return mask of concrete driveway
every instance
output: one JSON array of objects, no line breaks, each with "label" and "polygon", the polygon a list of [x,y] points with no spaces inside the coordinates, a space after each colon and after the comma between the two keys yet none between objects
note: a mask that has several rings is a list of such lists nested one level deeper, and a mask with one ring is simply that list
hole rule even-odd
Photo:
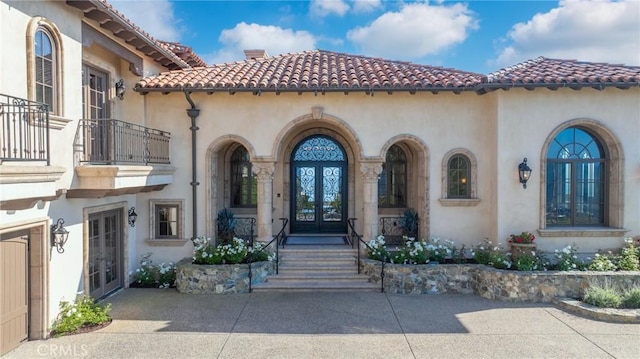
[{"label": "concrete driveway", "polygon": [[145,289],[126,289],[107,299],[113,305],[111,325],[95,332],[41,341],[28,342],[2,358],[307,358],[634,358],[640,358],[640,324],[615,324],[591,320],[565,313],[551,305],[495,302],[472,295],[399,295],[376,293],[261,293],[234,295],[205,295],[179,294],[175,290]]}]

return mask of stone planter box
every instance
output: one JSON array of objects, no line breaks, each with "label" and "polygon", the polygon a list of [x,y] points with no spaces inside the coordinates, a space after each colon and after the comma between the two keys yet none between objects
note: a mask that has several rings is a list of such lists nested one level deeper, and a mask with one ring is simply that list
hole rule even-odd
[{"label": "stone planter box", "polygon": [[[237,293],[249,293],[249,268],[247,264],[209,265],[192,264],[190,258],[186,258],[177,263],[176,268],[176,287],[179,293],[195,293],[199,294],[212,293],[218,294]],[[252,264],[252,285],[264,282],[266,277],[275,272],[275,265],[271,262],[256,262]]]},{"label": "stone planter box", "polygon": [[[636,271],[622,272],[593,272],[571,271],[525,272],[509,270],[500,270],[485,265],[465,264],[413,265],[385,264],[384,290],[388,293],[407,294],[477,294],[485,298],[496,300],[519,302],[523,301],[532,302],[550,302],[556,297],[580,298],[590,281],[607,281],[612,285],[618,285],[626,287],[634,286],[640,286],[640,272]],[[362,273],[367,274],[372,282],[380,283],[381,262],[366,259],[361,262]]]}]

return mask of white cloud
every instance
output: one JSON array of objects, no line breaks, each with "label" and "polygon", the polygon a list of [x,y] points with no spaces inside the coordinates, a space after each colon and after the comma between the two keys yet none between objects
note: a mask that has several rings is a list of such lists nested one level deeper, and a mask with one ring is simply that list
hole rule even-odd
[{"label": "white cloud", "polygon": [[357,13],[366,13],[371,12],[383,7],[382,5],[382,1],[380,0],[353,0],[353,4],[352,7],[354,12]]},{"label": "white cloud", "polygon": [[208,63],[213,64],[243,60],[244,56],[243,51],[249,49],[261,49],[266,50],[269,55],[276,55],[284,53],[305,51],[315,49],[317,39],[310,33],[306,31],[296,31],[269,25],[249,24],[241,22],[231,29],[224,29],[217,40],[223,45],[222,49],[212,54],[203,56]]},{"label": "white cloud", "polygon": [[416,59],[424,56],[438,53],[465,40],[469,32],[477,28],[477,21],[474,17],[474,13],[468,9],[466,4],[459,3],[449,6],[431,6],[427,3],[416,3],[403,6],[399,12],[387,12],[379,17],[366,27],[357,27],[347,32],[347,38],[356,45],[361,53],[372,56],[378,56],[392,59],[397,58],[409,58]]},{"label": "white cloud", "polygon": [[175,17],[173,6],[169,0],[139,1],[132,1],[110,0],[110,4],[143,30],[158,40],[174,42],[179,42],[184,29],[180,27],[180,20]]},{"label": "white cloud", "polygon": [[506,44],[499,50],[498,58],[489,63],[501,67],[511,65],[540,56],[598,62],[621,63],[629,65],[640,65],[640,4],[637,0],[615,1],[577,1],[561,1],[558,7],[546,13],[538,13],[528,22],[515,24],[503,40]]},{"label": "white cloud", "polygon": [[311,15],[320,17],[324,17],[333,14],[339,16],[344,16],[350,8],[348,4],[346,4],[344,0],[312,0],[310,6],[310,11]]}]

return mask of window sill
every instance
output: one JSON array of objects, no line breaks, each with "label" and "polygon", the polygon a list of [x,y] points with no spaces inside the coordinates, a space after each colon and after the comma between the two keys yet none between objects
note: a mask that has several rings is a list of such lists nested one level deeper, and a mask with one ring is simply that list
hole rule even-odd
[{"label": "window sill", "polygon": [[54,130],[61,130],[65,128],[68,123],[72,121],[72,120],[59,116],[51,114],[49,116],[49,127]]},{"label": "window sill", "polygon": [[630,230],[624,229],[603,227],[599,228],[585,227],[563,227],[565,228],[538,229],[537,231],[540,237],[623,237]]},{"label": "window sill", "polygon": [[442,206],[449,207],[467,207],[476,206],[480,203],[480,199],[476,198],[470,199],[449,199],[441,198],[439,200]]},{"label": "window sill", "polygon": [[146,239],[145,241],[149,246],[160,247],[158,246],[171,247],[182,247],[187,241],[187,239]]}]

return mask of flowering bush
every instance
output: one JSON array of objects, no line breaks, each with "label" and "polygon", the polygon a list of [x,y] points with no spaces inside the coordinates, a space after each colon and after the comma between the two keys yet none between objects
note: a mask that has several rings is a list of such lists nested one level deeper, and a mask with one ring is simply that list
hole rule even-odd
[{"label": "flowering bush", "polygon": [[390,256],[385,244],[384,236],[381,235],[369,241],[367,250],[368,252],[368,257],[371,259],[385,262],[389,260]]},{"label": "flowering bush", "polygon": [[441,240],[438,238],[433,238],[429,240],[417,240],[412,237],[404,236],[404,245],[397,251],[390,253],[386,247],[384,237],[382,235],[368,242],[368,257],[371,259],[401,264],[425,264],[433,261],[442,262],[453,257],[457,251],[453,242],[449,240]]},{"label": "flowering bush", "polygon": [[579,260],[576,254],[577,252],[577,247],[575,244],[571,244],[560,250],[555,249],[554,256],[556,260],[555,269],[562,271],[578,270],[582,270],[584,268],[584,264]]},{"label": "flowering bush", "polygon": [[193,238],[194,248],[193,264],[207,264],[211,265],[222,264],[236,264],[268,260],[273,260],[273,255],[264,250],[264,244],[258,243],[252,247],[247,246],[243,239],[235,237],[228,243],[214,246],[209,238],[199,237]]},{"label": "flowering bush", "polygon": [[529,244],[534,242],[535,238],[535,237],[532,233],[525,231],[519,234],[511,234],[510,237],[509,242],[512,243]]},{"label": "flowering bush", "polygon": [[153,253],[149,252],[141,256],[140,267],[133,272],[129,273],[134,277],[134,282],[137,286],[142,287],[170,288],[175,286],[175,281],[176,275],[175,270],[175,266],[171,261],[167,264],[163,262],[163,263],[156,265],[150,258]]},{"label": "flowering bush", "polygon": [[549,263],[543,253],[538,251],[522,252],[518,257],[513,259],[513,264],[516,270],[521,271],[532,271],[541,270],[545,271],[549,268]]},{"label": "flowering bush", "polygon": [[52,326],[52,336],[59,336],[73,332],[83,327],[95,326],[112,320],[108,314],[111,308],[110,303],[105,306],[98,305],[94,299],[88,296],[81,296],[73,303],[65,301],[61,301],[59,306],[60,310],[58,316]]},{"label": "flowering bush", "polygon": [[611,252],[609,252],[607,256],[602,254],[596,253],[592,261],[588,264],[587,269],[591,271],[614,271],[618,268],[613,261]]},{"label": "flowering bush", "polygon": [[494,246],[489,240],[485,240],[484,242],[478,245],[473,249],[472,254],[475,261],[479,264],[483,264],[491,266],[495,268],[502,269],[507,269],[511,268],[512,264],[510,257],[510,253],[506,253],[500,245]]},{"label": "flowering bush", "polygon": [[623,248],[620,256],[618,260],[618,266],[620,270],[625,270],[636,271],[640,269],[640,255],[638,255],[638,251],[634,244],[634,241],[630,238],[626,238],[624,243],[628,244]]}]

